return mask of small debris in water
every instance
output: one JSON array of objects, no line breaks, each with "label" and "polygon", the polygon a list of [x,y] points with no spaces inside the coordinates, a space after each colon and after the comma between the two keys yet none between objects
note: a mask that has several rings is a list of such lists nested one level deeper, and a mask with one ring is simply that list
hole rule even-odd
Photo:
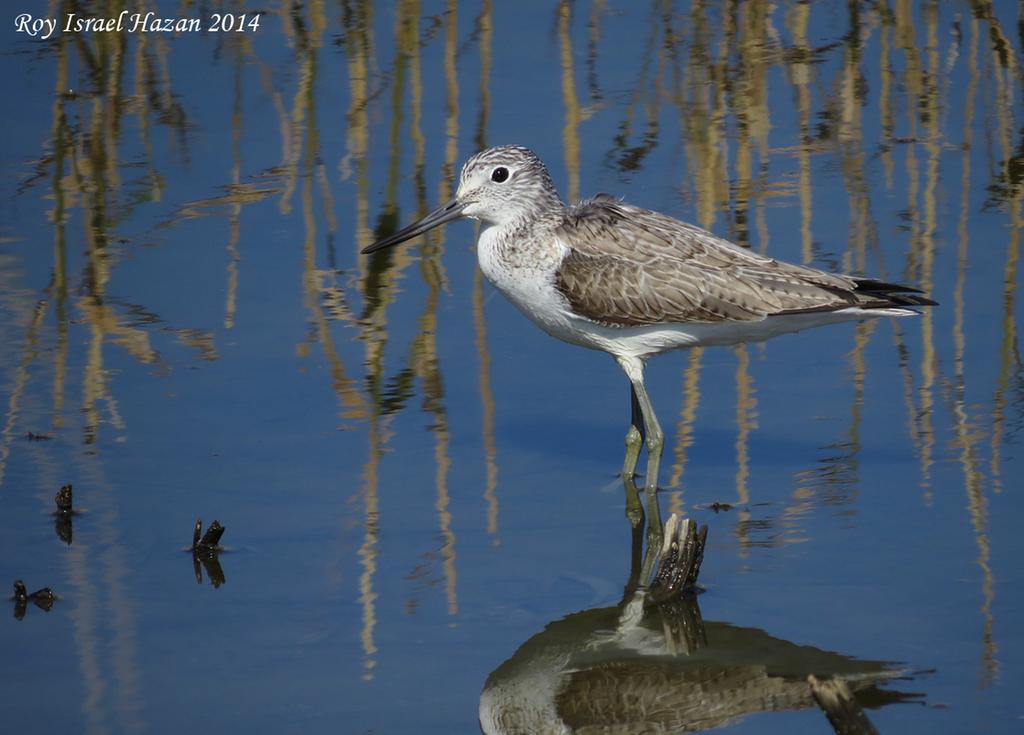
[{"label": "small debris in water", "polygon": [[70,483],[61,487],[55,497],[56,510],[53,514],[55,518],[55,533],[66,545],[71,545],[73,538],[73,517],[78,514],[73,505],[73,487]]},{"label": "small debris in water", "polygon": [[52,439],[52,435],[47,434],[43,433],[37,433],[30,431],[26,433],[26,438],[30,441],[48,441]]},{"label": "small debris in water", "polygon": [[73,487],[70,483],[61,487],[55,497],[55,502],[59,513],[69,515],[73,513]]},{"label": "small debris in water", "polygon": [[204,568],[211,584],[216,588],[225,583],[226,579],[218,557],[223,548],[218,544],[226,529],[215,519],[203,534],[201,518],[197,518],[193,532],[193,539],[191,549],[193,560],[194,573],[198,585],[203,583]]},{"label": "small debris in water", "polygon": [[14,613],[15,618],[19,620],[23,619],[26,613],[28,601],[33,603],[45,612],[49,612],[58,598],[48,586],[28,594],[26,585],[20,578],[14,582],[14,594],[12,598],[15,604]]},{"label": "small debris in water", "polygon": [[202,534],[202,523],[198,517],[194,527],[192,548],[193,552],[205,549],[219,551],[219,541],[226,529],[215,519],[207,529],[205,534]]}]

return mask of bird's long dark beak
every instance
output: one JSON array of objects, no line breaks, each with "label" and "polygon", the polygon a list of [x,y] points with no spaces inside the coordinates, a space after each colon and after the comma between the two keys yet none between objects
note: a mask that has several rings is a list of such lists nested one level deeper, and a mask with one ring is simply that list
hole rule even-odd
[{"label": "bird's long dark beak", "polygon": [[401,243],[447,222],[461,217],[466,204],[453,199],[431,212],[419,220],[397,231],[391,235],[368,246],[362,250],[362,254],[368,254]]}]

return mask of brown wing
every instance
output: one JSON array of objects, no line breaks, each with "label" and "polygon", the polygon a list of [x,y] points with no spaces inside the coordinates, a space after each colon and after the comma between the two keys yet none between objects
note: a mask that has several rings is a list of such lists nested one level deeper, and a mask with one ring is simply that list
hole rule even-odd
[{"label": "brown wing", "polygon": [[785,263],[744,250],[700,228],[602,196],[575,206],[556,234],[570,249],[557,274],[556,285],[576,312],[602,324],[624,326],[677,322],[758,321],[769,315],[841,309],[848,306],[879,307],[906,303],[921,304],[928,300],[893,296],[884,292],[912,293],[914,289],[826,273],[812,268]]}]

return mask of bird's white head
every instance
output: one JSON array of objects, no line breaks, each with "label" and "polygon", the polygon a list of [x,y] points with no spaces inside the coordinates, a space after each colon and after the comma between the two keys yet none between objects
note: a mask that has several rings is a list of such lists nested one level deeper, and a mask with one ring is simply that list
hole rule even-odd
[{"label": "bird's white head", "polygon": [[463,207],[462,214],[496,226],[523,219],[533,219],[547,214],[560,212],[564,208],[547,168],[537,155],[527,148],[513,145],[503,145],[486,149],[472,156],[463,166],[455,198]]},{"label": "bird's white head", "polygon": [[442,224],[463,217],[468,217],[499,226],[524,221],[536,221],[561,218],[564,208],[547,168],[533,152],[522,146],[504,145],[486,149],[472,156],[463,166],[457,191],[454,198],[415,222],[363,249],[362,253],[369,253],[399,244]]}]

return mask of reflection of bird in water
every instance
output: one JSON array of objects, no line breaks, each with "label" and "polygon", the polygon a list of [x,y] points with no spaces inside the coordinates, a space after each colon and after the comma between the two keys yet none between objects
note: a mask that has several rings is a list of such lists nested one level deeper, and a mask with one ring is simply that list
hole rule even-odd
[{"label": "reflection of bird in water", "polygon": [[476,247],[482,272],[522,311],[549,334],[568,342],[608,352],[619,362],[631,383],[632,416],[624,473],[632,476],[643,442],[648,448],[647,489],[655,489],[663,435],[643,382],[645,359],[668,350],[697,345],[721,345],[762,339],[815,326],[882,315],[901,316],[917,313],[907,307],[934,304],[913,288],[786,263],[745,250],[693,225],[601,195],[568,207],[562,203],[546,167],[532,151],[518,146],[499,146],[477,153],[464,165],[455,197],[425,217],[364,249],[364,254],[393,246],[456,218],[469,217],[485,223]]},{"label": "reflection of bird in water", "polygon": [[722,622],[702,622],[695,596],[648,609],[641,617],[633,604],[587,610],[552,623],[528,641],[489,676],[480,697],[480,724],[485,735],[580,733],[692,732],[718,727],[755,712],[789,710],[815,706],[806,675],[835,676],[847,681],[861,705],[875,707],[909,698],[908,694],[878,689],[877,682],[897,675],[887,662],[861,660],[782,640],[754,628],[743,628]]},{"label": "reflection of bird in water", "polygon": [[[673,515],[665,526],[662,546],[653,548],[643,523],[632,527],[630,574],[619,605],[582,611],[552,623],[529,640],[489,676],[481,694],[479,712],[481,728],[486,735],[588,733],[690,732],[718,727],[755,712],[811,707],[814,701],[807,675],[824,676],[833,687],[841,680],[869,707],[905,699],[910,695],[878,689],[875,683],[897,675],[887,662],[863,661],[777,639],[758,629],[737,627],[726,623],[704,622],[694,593],[705,548],[706,528]],[[644,537],[648,538],[647,555],[641,560]]]}]

